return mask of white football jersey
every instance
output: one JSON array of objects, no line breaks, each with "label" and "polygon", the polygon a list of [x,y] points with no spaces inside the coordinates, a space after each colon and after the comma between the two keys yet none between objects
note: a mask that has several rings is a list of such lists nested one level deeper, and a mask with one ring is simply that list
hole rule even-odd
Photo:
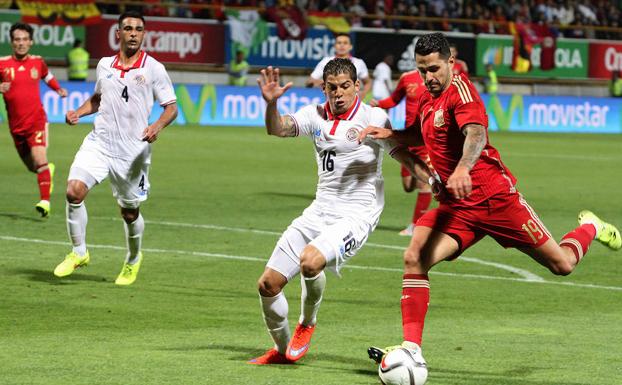
[{"label": "white football jersey", "polygon": [[347,112],[339,116],[333,116],[327,103],[323,105],[312,104],[304,107],[292,115],[297,131],[297,136],[308,136],[314,141],[318,171],[318,180],[315,203],[320,204],[324,213],[347,213],[353,215],[366,217],[373,221],[378,219],[384,204],[384,196],[382,172],[383,146],[391,144],[382,140],[366,140],[359,145],[358,134],[369,125],[384,127],[390,127],[389,118],[384,110],[362,103],[357,96],[354,104]]},{"label": "white football jersey", "polygon": [[163,106],[176,102],[176,96],[170,79],[163,65],[142,50],[140,56],[132,67],[124,69],[118,64],[118,55],[103,58],[99,61],[96,72],[97,79],[94,92],[101,95],[101,100],[98,112],[95,118],[93,131],[84,139],[95,141],[104,153],[109,156],[128,160],[137,158],[140,154],[147,163],[150,157],[150,144],[142,139],[145,128],[149,125],[148,121],[155,98]]},{"label": "white football jersey", "polygon": [[[357,79],[361,80],[369,78],[368,68],[363,60],[352,56],[349,58],[355,66],[357,73]],[[310,76],[314,79],[320,80],[323,79],[323,74],[324,68],[329,61],[335,58],[335,56],[323,58],[316,66]]]}]

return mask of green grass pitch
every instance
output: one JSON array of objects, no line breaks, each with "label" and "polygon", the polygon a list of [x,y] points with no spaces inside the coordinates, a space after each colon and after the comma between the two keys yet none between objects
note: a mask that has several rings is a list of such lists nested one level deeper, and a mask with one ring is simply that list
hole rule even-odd
[{"label": "green grass pitch", "polygon": [[[244,363],[272,345],[262,321],[255,283],[281,231],[312,201],[317,177],[311,143],[305,139],[280,139],[267,136],[262,128],[169,127],[155,144],[151,174],[152,194],[141,210],[147,222],[144,240],[145,258],[137,283],[127,288],[113,285],[124,258],[124,231],[108,182],[96,187],[86,199],[89,217],[87,238],[92,264],[63,280],[55,278],[51,271],[70,249],[65,227],[64,190],[69,166],[89,126],[51,125],[49,157],[57,166],[51,219],[39,219],[33,207],[38,198],[35,175],[28,174],[18,158],[6,127],[0,138],[0,385],[46,384],[223,384],[276,385],[379,384],[375,366],[366,358],[366,348],[373,344],[383,346],[401,342],[401,253],[408,240],[396,234],[409,220],[416,195],[402,192],[397,162],[385,159],[386,205],[379,227],[339,279],[330,273],[317,329],[309,354],[298,365],[257,368]],[[430,371],[428,385],[569,385],[622,384],[622,252],[614,253],[595,243],[575,273],[566,278],[554,277],[547,270],[515,250],[505,250],[487,238],[455,262],[439,264],[431,273],[431,298],[423,344]],[[519,181],[518,187],[557,239],[576,225],[576,214],[586,207],[622,227],[621,136],[491,133],[491,140]],[[292,326],[299,314],[299,281],[294,281],[286,288]]]}]

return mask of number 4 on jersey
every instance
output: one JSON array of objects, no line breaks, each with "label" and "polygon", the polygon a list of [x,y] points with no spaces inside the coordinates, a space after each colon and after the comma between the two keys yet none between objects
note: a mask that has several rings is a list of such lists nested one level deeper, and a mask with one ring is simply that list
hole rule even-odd
[{"label": "number 4 on jersey", "polygon": [[128,92],[128,88],[126,85],[123,89],[122,93],[121,95],[123,99],[125,99],[126,102],[128,102],[129,96]]}]

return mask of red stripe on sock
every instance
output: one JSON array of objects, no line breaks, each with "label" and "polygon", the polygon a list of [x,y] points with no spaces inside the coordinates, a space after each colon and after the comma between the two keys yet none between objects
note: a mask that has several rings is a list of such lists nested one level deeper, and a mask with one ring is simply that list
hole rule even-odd
[{"label": "red stripe on sock", "polygon": [[[429,304],[429,287],[403,287],[401,300],[402,318],[404,340],[414,342],[421,346],[421,344],[425,318]],[[429,283],[428,275],[423,274],[404,274],[404,280],[420,280],[422,284]],[[404,286],[408,285],[405,281]]]}]

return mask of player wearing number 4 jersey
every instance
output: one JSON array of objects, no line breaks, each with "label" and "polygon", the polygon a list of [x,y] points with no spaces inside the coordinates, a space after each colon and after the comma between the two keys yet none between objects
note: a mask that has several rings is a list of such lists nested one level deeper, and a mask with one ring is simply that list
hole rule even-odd
[{"label": "player wearing number 4 jersey", "polygon": [[[306,355],[316,323],[316,316],[321,302],[326,280],[323,270],[327,267],[336,272],[360,249],[376,226],[384,204],[382,170],[383,147],[389,150],[391,155],[405,164],[413,173],[424,179],[430,177],[426,165],[408,151],[406,147],[398,145],[392,140],[384,141],[369,140],[359,145],[357,138],[359,132],[369,125],[391,126],[383,109],[371,107],[361,102],[357,95],[360,88],[355,67],[349,59],[336,58],[327,63],[323,71],[323,89],[327,102],[322,105],[308,105],[291,115],[281,116],[277,110],[277,99],[292,85],[279,86],[279,70],[271,67],[261,71],[259,82],[262,94],[267,103],[266,112],[266,123],[268,134],[283,137],[303,136],[312,140],[315,147],[318,172],[316,198],[300,217],[294,220],[280,238],[258,283],[264,320],[276,347],[249,362],[253,364],[284,364],[296,361]],[[302,284],[301,315],[294,334],[291,338],[288,322],[288,304],[282,289],[300,271]]]},{"label": "player wearing number 4 jersey", "polygon": [[[579,215],[580,226],[563,236],[558,245],[539,218],[515,187],[516,180],[501,161],[500,154],[488,141],[486,111],[481,99],[470,81],[462,75],[452,75],[451,70],[454,59],[450,54],[449,44],[442,33],[434,33],[420,37],[415,46],[416,64],[424,79],[427,91],[419,95],[416,112],[421,118],[419,129],[401,133],[379,128],[369,128],[360,134],[361,139],[370,135],[375,138],[395,138],[402,142],[416,145],[424,142],[433,167],[438,174],[447,191],[438,208],[429,211],[418,220],[410,244],[404,254],[405,270],[401,300],[404,346],[413,349],[420,363],[424,363],[420,348],[425,317],[430,299],[429,270],[439,262],[455,258],[486,235],[490,236],[503,246],[516,248],[528,255],[557,275],[569,275],[583,258],[594,238],[612,249],[620,249],[622,245],[619,231],[589,211],[582,211]],[[373,347],[369,351],[371,358],[380,359],[384,351]]]},{"label": "player wearing number 4 jersey", "polygon": [[[90,258],[85,239],[87,216],[84,199],[92,187],[110,177],[113,194],[119,204],[125,227],[128,250],[122,270],[114,283],[121,285],[130,285],[135,281],[142,261],[141,244],[145,221],[139,211],[139,204],[146,200],[149,190],[148,174],[151,156],[151,143],[155,141],[162,130],[174,120],[177,114],[176,97],[169,77],[163,65],[140,49],[145,32],[144,19],[140,13],[126,12],[119,17],[117,35],[120,42],[120,52],[115,56],[101,59],[97,67],[97,79],[94,95],[75,111],[68,111],[66,118],[68,124],[76,124],[81,116],[97,113],[93,129],[87,136],[75,157],[69,173],[67,191],[67,228],[74,248],[55,269],[54,274],[60,277],[70,275],[76,268],[89,264]],[[158,120],[149,125],[148,120],[155,98],[165,108]]]}]

